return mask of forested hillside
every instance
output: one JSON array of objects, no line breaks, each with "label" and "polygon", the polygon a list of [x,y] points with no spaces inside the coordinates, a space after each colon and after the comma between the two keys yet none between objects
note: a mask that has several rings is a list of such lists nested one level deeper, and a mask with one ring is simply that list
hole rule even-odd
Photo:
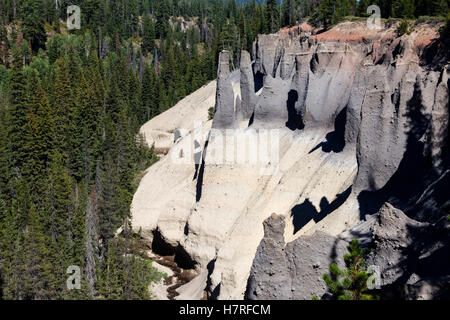
[{"label": "forested hillside", "polygon": [[[281,27],[295,24],[307,18],[319,25],[330,25],[349,15],[364,15],[369,1],[290,0],[279,3],[275,0],[265,2],[225,0],[82,0],[77,1],[53,0],[2,0],[0,4],[0,299],[149,299],[148,284],[161,276],[151,266],[140,247],[139,236],[130,233],[130,204],[143,170],[156,161],[157,157],[138,134],[140,126],[216,77],[218,54],[225,49],[233,51],[233,66],[237,69],[241,48],[250,51],[257,34],[275,32]],[[409,17],[440,14],[448,11],[448,1],[426,1],[398,0],[393,2],[379,1],[383,16]],[[66,23],[66,10],[71,3],[81,7],[81,30],[68,30]],[[81,290],[67,290],[68,266],[80,266],[82,278]]]},{"label": "forested hillside", "polygon": [[[236,23],[229,23],[245,16],[242,8],[233,3],[199,1],[185,2],[181,5],[167,1],[108,1],[92,0],[72,2],[81,6],[81,29],[68,31],[65,21],[67,1],[1,1],[0,52],[0,284],[0,296],[4,299],[149,299],[148,284],[162,276],[154,270],[139,247],[138,237],[129,233],[130,204],[142,170],[158,159],[137,134],[140,126],[216,76],[216,56],[221,50],[235,46],[250,47],[254,38],[235,41]],[[66,272],[69,266],[79,266],[82,274],[82,290],[67,290],[66,281],[69,276]],[[114,235],[120,227],[120,236]]]}]

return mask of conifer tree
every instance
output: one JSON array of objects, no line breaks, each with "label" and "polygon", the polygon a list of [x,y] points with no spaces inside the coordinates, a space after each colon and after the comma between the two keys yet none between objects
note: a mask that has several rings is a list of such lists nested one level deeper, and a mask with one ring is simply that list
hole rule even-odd
[{"label": "conifer tree", "polygon": [[62,57],[57,60],[57,71],[54,88],[55,92],[55,97],[53,109],[53,116],[55,124],[55,143],[56,151],[62,155],[65,163],[67,164],[72,151],[70,148],[74,145],[73,137],[74,127],[73,129],[74,123],[73,119],[74,115],[75,105],[74,95],[69,71],[66,59]]},{"label": "conifer tree", "polygon": [[141,92],[140,87],[140,83],[137,75],[133,72],[129,72],[128,77],[128,90],[127,94],[128,96],[128,100],[131,123],[132,127],[133,127],[132,132],[138,131],[140,126],[140,122],[138,120],[138,116],[141,111],[142,104],[140,100],[140,96]]},{"label": "conifer tree", "polygon": [[293,26],[296,22],[296,1],[294,0],[283,0],[282,5],[282,26]]},{"label": "conifer tree", "polygon": [[266,29],[268,33],[273,33],[277,31],[279,27],[279,14],[277,2],[276,0],[268,0],[266,1],[265,12],[265,20],[267,24],[267,29]]},{"label": "conifer tree", "polygon": [[22,285],[21,290],[21,299],[32,300],[51,299],[52,297],[48,295],[47,289],[50,283],[51,271],[51,267],[50,263],[47,259],[49,254],[48,242],[46,238],[45,226],[44,221],[39,212],[32,204],[29,211],[27,225],[24,234],[23,245],[19,257],[22,271],[21,278]]},{"label": "conifer tree", "polygon": [[147,13],[144,17],[143,26],[143,40],[142,46],[143,54],[146,55],[149,53],[153,53],[155,45],[155,27],[150,17]]},{"label": "conifer tree", "polygon": [[102,103],[96,93],[96,84],[87,80],[82,74],[77,100],[77,107],[74,115],[75,141],[73,156],[73,174],[79,181],[83,179],[88,183],[92,182],[95,174],[95,165],[99,156],[101,140],[101,125]]},{"label": "conifer tree", "polygon": [[394,0],[392,4],[392,12],[394,16],[394,17],[403,18],[413,18],[414,16],[415,9],[414,4],[414,0]]},{"label": "conifer tree", "polygon": [[25,261],[24,256],[20,254],[23,249],[24,235],[24,231],[26,227],[31,205],[29,191],[27,183],[23,180],[15,180],[14,187],[14,197],[5,213],[4,222],[1,230],[0,247],[0,255],[2,258],[1,272],[5,281],[3,287],[3,295],[5,299],[19,299],[23,298],[23,279],[22,275]]},{"label": "conifer tree", "polygon": [[100,19],[103,9],[103,2],[99,0],[85,0],[80,3],[81,4],[80,8],[81,8],[83,22],[86,26],[87,28],[91,29],[91,30],[96,28],[100,23]]},{"label": "conifer tree", "polygon": [[122,299],[124,287],[123,288],[124,278],[124,274],[122,271],[121,261],[123,258],[122,256],[124,252],[119,241],[113,239],[109,241],[108,246],[108,250],[106,254],[106,260],[103,268],[101,273],[101,277],[98,286],[99,292],[105,299],[116,300]]},{"label": "conifer tree", "polygon": [[99,220],[99,231],[104,243],[108,243],[108,240],[112,238],[115,230],[119,227],[124,215],[121,209],[123,208],[120,202],[120,192],[118,184],[117,166],[115,164],[110,153],[106,153],[102,162],[100,182],[101,186],[99,194],[99,208],[98,212]]},{"label": "conifer tree", "polygon": [[365,269],[365,262],[364,260],[368,253],[368,251],[361,248],[357,240],[353,240],[347,248],[349,253],[344,256],[345,265],[347,269],[342,271],[335,263],[330,266],[330,275],[326,274],[322,276],[334,298],[338,300],[369,300],[376,299],[377,297],[366,293],[367,291],[367,284],[370,274]]},{"label": "conifer tree", "polygon": [[85,183],[81,181],[81,183],[73,185],[71,189],[75,191],[75,197],[72,197],[73,205],[73,209],[70,213],[70,237],[69,256],[70,264],[78,266],[83,271],[86,263],[86,222],[85,209],[88,199],[87,189]]},{"label": "conifer tree", "polygon": [[24,38],[30,42],[33,52],[37,53],[40,48],[45,48],[45,45],[47,38],[45,30],[45,20],[42,14],[43,10],[43,2],[40,0],[24,0],[21,7],[21,14],[23,18],[23,25],[22,23]]},{"label": "conifer tree", "polygon": [[141,124],[145,123],[147,121],[155,115],[156,115],[157,108],[156,97],[157,93],[156,89],[156,74],[154,68],[146,64],[144,68],[141,93],[142,110],[138,113],[138,118]]},{"label": "conifer tree", "polygon": [[366,16],[367,14],[367,10],[368,8],[371,4],[370,0],[360,0],[358,3],[356,12],[357,16]]},{"label": "conifer tree", "polygon": [[25,135],[25,121],[27,113],[26,100],[27,96],[26,91],[26,79],[23,70],[22,58],[18,49],[13,49],[13,65],[9,80],[9,97],[8,130],[8,153],[10,157],[10,167],[14,174],[20,173],[23,165],[25,156],[23,148],[23,138]]},{"label": "conifer tree", "polygon": [[336,5],[335,1],[329,0],[322,0],[320,3],[318,10],[319,12],[319,19],[326,29],[327,28],[333,23],[333,18],[335,14],[335,5]]},{"label": "conifer tree", "polygon": [[24,176],[28,177],[30,183],[37,192],[42,186],[43,181],[48,163],[53,152],[54,140],[54,127],[50,105],[43,90],[40,85],[40,82],[34,69],[29,76],[27,90],[29,94],[27,100],[28,112],[25,126],[26,128],[23,143],[24,150],[26,157],[24,168]]},{"label": "conifer tree", "polygon": [[63,299],[67,293],[67,289],[65,281],[67,268],[70,264],[71,257],[70,253],[71,243],[71,213],[74,209],[72,197],[71,182],[61,154],[56,152],[48,169],[48,178],[46,194],[50,236],[52,240],[51,245],[51,253],[49,257],[53,267],[53,275],[50,287],[50,294],[56,299]]},{"label": "conifer tree", "polygon": [[157,18],[155,29],[156,34],[156,38],[161,39],[166,37],[169,31],[170,26],[169,25],[170,12],[169,11],[168,1],[166,0],[160,0],[162,1],[158,1],[158,6],[156,12],[156,20]]},{"label": "conifer tree", "polygon": [[[5,200],[9,198],[8,186],[9,182],[9,176],[10,170],[9,172],[8,157],[8,150],[7,143],[8,139],[6,127],[6,122],[4,112],[0,106],[0,201],[5,201]],[[3,207],[0,214],[4,214],[5,207]],[[0,228],[1,226],[1,220],[0,222]],[[6,206],[4,202],[3,203]]]}]

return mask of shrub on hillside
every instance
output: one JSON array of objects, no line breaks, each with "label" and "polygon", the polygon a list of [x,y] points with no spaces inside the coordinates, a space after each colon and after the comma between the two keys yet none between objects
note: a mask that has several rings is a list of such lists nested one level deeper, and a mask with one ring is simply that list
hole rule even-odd
[{"label": "shrub on hillside", "polygon": [[398,36],[402,36],[405,34],[410,34],[411,32],[410,28],[410,24],[408,20],[407,19],[403,19],[398,27],[397,26],[396,32]]},{"label": "shrub on hillside", "polygon": [[215,109],[214,107],[210,107],[208,110],[208,120],[212,120],[214,119],[214,115]]}]

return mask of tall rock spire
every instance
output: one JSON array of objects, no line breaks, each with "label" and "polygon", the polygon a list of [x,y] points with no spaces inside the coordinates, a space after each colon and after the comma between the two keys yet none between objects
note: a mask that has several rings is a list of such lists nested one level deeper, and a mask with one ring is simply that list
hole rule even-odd
[{"label": "tall rock spire", "polygon": [[250,55],[247,51],[243,50],[241,54],[240,67],[240,77],[241,99],[241,107],[238,114],[238,120],[249,120],[253,114],[256,102],[255,86]]},{"label": "tall rock spire", "polygon": [[219,60],[216,95],[215,113],[212,128],[215,129],[232,129],[237,128],[234,106],[234,93],[230,76],[231,74],[229,67],[229,64],[231,53],[230,51],[222,51],[219,56]]}]

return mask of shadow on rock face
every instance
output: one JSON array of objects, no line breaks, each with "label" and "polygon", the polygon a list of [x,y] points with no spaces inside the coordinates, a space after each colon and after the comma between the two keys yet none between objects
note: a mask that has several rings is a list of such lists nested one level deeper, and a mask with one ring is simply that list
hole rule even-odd
[{"label": "shadow on rock face", "polygon": [[262,89],[264,82],[264,74],[263,74],[259,71],[255,73],[254,76],[255,92],[257,92]]},{"label": "shadow on rock face", "polygon": [[388,182],[382,189],[375,191],[362,191],[358,196],[358,200],[360,208],[360,215],[363,219],[367,214],[371,215],[377,213],[381,207],[386,201],[403,210],[405,209],[401,204],[409,201],[412,195],[420,191],[416,188],[421,182],[425,173],[424,166],[423,152],[424,148],[423,143],[419,142],[414,143],[409,145],[408,149],[400,163],[399,168]]},{"label": "shadow on rock face", "polygon": [[326,135],[326,141],[322,142],[312,149],[309,153],[312,153],[322,147],[322,151],[328,153],[335,152],[333,153],[338,153],[343,151],[345,147],[345,129],[347,118],[347,107],[345,107],[337,116],[335,120],[335,131],[331,132]]},{"label": "shadow on rock face", "polygon": [[[205,161],[203,156],[201,159],[202,160],[200,165],[199,162],[196,162],[195,167],[195,172],[193,180],[197,179],[196,188],[196,202],[199,202],[201,198],[203,185],[203,179],[205,167]],[[207,140],[204,145],[203,151],[202,155],[206,154],[209,140],[208,142]]]},{"label": "shadow on rock face", "polygon": [[397,170],[382,189],[375,191],[362,191],[358,196],[361,218],[368,214],[375,214],[386,201],[405,212],[408,216],[418,219],[416,209],[414,209],[417,200],[425,190],[429,184],[431,180],[435,180],[436,176],[432,169],[431,161],[422,138],[425,136],[429,127],[430,119],[429,115],[424,113],[420,88],[416,83],[413,97],[407,103],[407,111],[405,115],[408,119],[407,143],[405,152]]},{"label": "shadow on rock face", "polygon": [[295,107],[296,103],[298,100],[298,92],[295,90],[291,90],[288,94],[287,106],[288,116],[288,122],[287,120],[286,125],[290,130],[294,131],[298,129],[301,130],[305,128],[301,114],[297,111]]},{"label": "shadow on rock face", "polygon": [[434,70],[442,70],[446,64],[447,65],[450,58],[450,38],[445,38],[441,37],[433,40],[424,48],[420,57],[420,64],[424,66],[430,67]]},{"label": "shadow on rock face", "polygon": [[344,204],[346,200],[347,200],[351,193],[352,187],[349,187],[346,191],[336,196],[336,198],[333,202],[329,203],[325,197],[322,198],[320,204],[320,211],[319,213],[308,198],[301,204],[295,206],[291,211],[291,216],[293,217],[294,231],[294,235],[300,230],[307,224],[312,220],[313,220],[317,223],[324,219],[324,218]]},{"label": "shadow on rock face", "polygon": [[449,273],[450,267],[450,242],[449,223],[445,217],[435,224],[421,223],[408,218],[404,214],[393,211],[389,215],[383,210],[384,206],[380,211],[380,218],[376,219],[373,229],[376,240],[373,244],[366,263],[379,266],[383,279],[384,284],[380,292],[382,297],[389,299],[448,299],[450,292],[450,277]]}]

